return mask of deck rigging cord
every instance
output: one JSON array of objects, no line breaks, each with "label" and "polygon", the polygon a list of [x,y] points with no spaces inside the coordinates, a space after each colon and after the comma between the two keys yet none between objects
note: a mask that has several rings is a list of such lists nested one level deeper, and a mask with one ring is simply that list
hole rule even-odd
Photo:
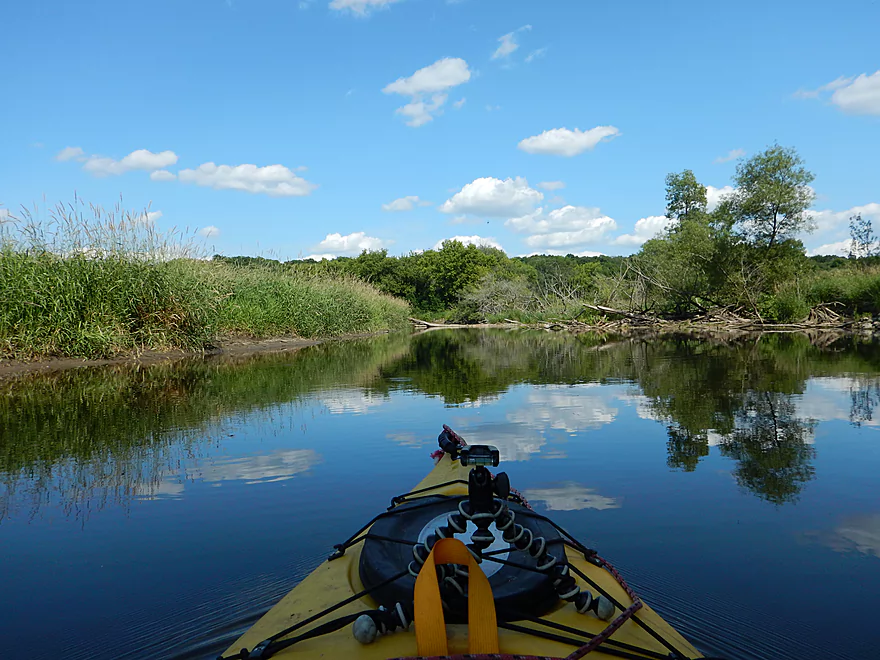
[{"label": "deck rigging cord", "polygon": [[[466,532],[468,521],[477,527],[467,547],[476,562],[489,561],[550,577],[558,598],[572,603],[580,614],[590,612],[607,621],[619,609],[619,614],[597,635],[509,608],[499,608],[496,627],[576,646],[564,660],[578,660],[600,647],[603,653],[632,660],[690,660],[687,656],[635,614],[644,604],[612,565],[547,517],[532,511],[524,497],[509,486],[506,474],[491,475],[478,453],[484,446],[474,446],[478,458],[470,459],[468,445],[445,424],[438,440],[441,448],[431,456],[448,454],[466,466],[469,459],[477,461],[467,481],[459,479],[438,484],[393,497],[387,511],[380,513],[342,543],[335,545],[328,561],[339,559],[351,547],[369,539],[411,546],[414,559],[407,568],[267,638],[250,650],[244,648],[232,655],[220,656],[217,660],[266,659],[299,642],[337,631],[351,623],[357,641],[368,644],[378,636],[409,628],[414,620],[414,604],[410,601],[348,614],[326,622],[296,636],[288,636],[341,608],[369,595],[406,576],[417,577],[437,541]],[[377,521],[436,504],[439,500],[457,504],[457,510],[448,515],[445,525],[440,526],[423,541],[398,538],[366,531]],[[626,607],[582,571],[552,553],[550,547],[561,543],[582,555],[587,561],[607,570],[633,602]],[[440,564],[436,568],[443,609],[449,609],[446,596],[465,596],[468,573],[465,566],[458,564]],[[609,638],[630,619],[669,651],[668,655]],[[477,653],[465,655],[419,656],[400,657],[393,660],[486,659],[563,660],[546,656]],[[562,537],[548,540],[516,522],[516,512],[510,509],[508,501],[524,506],[517,512],[522,516],[549,523]],[[458,483],[468,483],[469,495],[453,496],[429,492]],[[514,549],[529,556],[537,565],[531,566],[496,556]],[[483,552],[495,538],[489,528],[493,523],[510,549]],[[596,591],[596,596],[579,585],[572,573]],[[521,625],[522,621],[542,625],[551,631]],[[498,465],[496,449],[493,464]]]}]

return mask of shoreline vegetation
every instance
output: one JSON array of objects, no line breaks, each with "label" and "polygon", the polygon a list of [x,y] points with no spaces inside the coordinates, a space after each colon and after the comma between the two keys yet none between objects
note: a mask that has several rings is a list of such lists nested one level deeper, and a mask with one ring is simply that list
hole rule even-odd
[{"label": "shoreline vegetation", "polygon": [[535,255],[509,258],[501,249],[445,241],[439,248],[393,257],[385,249],[321,261],[215,256],[207,260],[194,237],[175,230],[160,232],[153,213],[130,213],[119,204],[108,210],[76,200],[42,214],[25,210],[0,222],[0,364],[63,358],[101,360],[152,353],[212,351],[231,338],[247,342],[278,338],[312,340],[417,327],[525,327],[557,330],[612,332],[780,332],[819,331],[872,332],[880,327],[880,257],[870,218],[850,217],[850,256],[807,256],[799,236],[811,230],[817,216],[808,210],[813,201],[812,176],[795,150],[774,145],[738,165],[730,191],[710,210],[706,189],[689,169],[666,176],[666,213],[655,234],[630,256]]},{"label": "shoreline vegetation", "polygon": [[160,233],[148,213],[134,214],[117,207],[109,211],[77,201],[55,207],[43,221],[26,212],[0,225],[0,359],[27,360],[63,357],[70,358],[103,359],[149,351],[201,351],[214,348],[230,337],[256,340],[281,337],[325,338],[406,328],[409,305],[352,276],[326,276],[264,268],[240,268],[222,261],[202,259],[195,241],[176,231]]}]

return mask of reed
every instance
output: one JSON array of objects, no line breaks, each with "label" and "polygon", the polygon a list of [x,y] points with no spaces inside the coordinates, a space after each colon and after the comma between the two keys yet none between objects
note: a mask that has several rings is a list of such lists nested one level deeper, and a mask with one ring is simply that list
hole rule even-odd
[{"label": "reed", "polygon": [[360,281],[234,266],[207,261],[196,236],[179,230],[159,231],[151,211],[129,212],[119,203],[109,210],[77,200],[56,206],[43,215],[38,209],[4,215],[0,230],[0,356],[19,358],[58,356],[101,358],[142,350],[203,349],[229,333],[257,338],[281,335],[295,335],[310,338],[405,327],[408,306]]}]

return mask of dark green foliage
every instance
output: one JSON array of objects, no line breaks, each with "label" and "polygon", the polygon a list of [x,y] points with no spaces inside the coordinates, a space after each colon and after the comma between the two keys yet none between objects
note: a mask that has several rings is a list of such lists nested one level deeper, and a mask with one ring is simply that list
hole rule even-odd
[{"label": "dark green foliage", "polygon": [[777,242],[792,238],[802,229],[809,229],[806,211],[813,202],[814,194],[809,185],[815,176],[803,166],[803,161],[794,149],[775,145],[739,164],[734,179],[733,211],[739,231],[754,245],[772,248]]},{"label": "dark green foliage", "polygon": [[672,173],[666,176],[666,217],[679,221],[706,213],[707,205],[707,190],[705,186],[698,182],[692,170],[685,170],[679,174]]}]

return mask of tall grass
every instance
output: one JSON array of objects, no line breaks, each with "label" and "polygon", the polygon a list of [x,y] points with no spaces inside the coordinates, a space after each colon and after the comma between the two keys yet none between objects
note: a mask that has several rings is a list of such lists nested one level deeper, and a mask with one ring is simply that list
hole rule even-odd
[{"label": "tall grass", "polygon": [[766,301],[765,310],[769,319],[784,322],[796,322],[806,318],[811,308],[821,304],[831,304],[836,312],[843,315],[851,316],[880,314],[880,267],[874,266],[863,267],[851,266],[814,273],[798,281],[788,282]]},{"label": "tall grass", "polygon": [[306,337],[330,336],[404,326],[408,306],[360,282],[297,275],[289,272],[238,267],[205,261],[196,240],[179,231],[159,232],[148,211],[132,213],[118,205],[110,211],[75,200],[72,204],[55,206],[44,219],[25,209],[17,216],[7,215],[0,227],[0,356],[25,358],[41,356],[107,357],[137,350],[201,349],[228,333],[260,337],[291,334]]}]

